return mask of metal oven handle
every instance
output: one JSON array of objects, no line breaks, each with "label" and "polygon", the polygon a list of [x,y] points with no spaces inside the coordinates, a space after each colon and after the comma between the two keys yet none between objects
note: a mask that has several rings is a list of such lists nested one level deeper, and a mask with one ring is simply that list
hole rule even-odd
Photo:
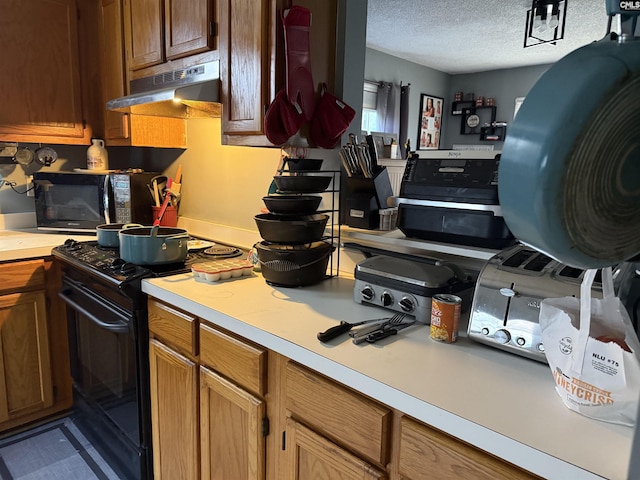
[{"label": "metal oven handle", "polygon": [[59,292],[59,296],[69,305],[84,315],[100,327],[114,333],[129,333],[129,328],[128,324],[124,322],[114,323],[108,323],[104,322],[98,318],[76,302],[70,298],[71,297],[67,294],[73,290],[66,289]]},{"label": "metal oven handle", "polygon": [[109,190],[110,182],[110,175],[107,173],[105,176],[103,190],[103,202],[105,222],[107,224],[111,223],[110,212]]}]

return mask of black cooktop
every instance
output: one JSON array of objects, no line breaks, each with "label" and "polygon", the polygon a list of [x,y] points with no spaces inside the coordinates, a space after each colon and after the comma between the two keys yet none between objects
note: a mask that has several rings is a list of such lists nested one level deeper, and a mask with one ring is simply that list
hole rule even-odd
[{"label": "black cooktop", "polygon": [[237,248],[219,244],[199,250],[189,251],[184,262],[154,265],[137,265],[126,262],[120,258],[118,249],[100,246],[97,241],[77,241],[73,239],[67,239],[63,244],[52,249],[53,255],[78,269],[95,275],[111,283],[119,284],[128,283],[144,278],[166,276],[189,272],[191,267],[195,263],[223,258],[230,258],[242,255],[243,251]]}]

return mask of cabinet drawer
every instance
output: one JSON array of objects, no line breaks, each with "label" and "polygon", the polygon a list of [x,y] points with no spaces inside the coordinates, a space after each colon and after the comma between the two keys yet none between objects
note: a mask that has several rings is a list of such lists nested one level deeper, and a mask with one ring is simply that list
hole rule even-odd
[{"label": "cabinet drawer", "polygon": [[151,333],[161,338],[166,342],[182,351],[192,355],[197,355],[197,343],[196,339],[197,329],[197,318],[155,300],[151,299],[148,302],[148,322],[150,334]]},{"label": "cabinet drawer", "polygon": [[406,416],[400,419],[400,438],[398,472],[405,479],[439,479],[448,478],[482,480],[513,479],[532,479],[537,477],[476,448]]},{"label": "cabinet drawer", "polygon": [[252,393],[264,396],[266,392],[266,381],[267,351],[246,341],[238,339],[222,331],[207,325],[200,325],[200,359],[202,364],[215,370],[219,373],[232,380]]},{"label": "cabinet drawer", "polygon": [[324,435],[380,465],[386,465],[388,458],[388,446],[392,417],[390,409],[290,361],[286,369],[286,407],[294,416]]},{"label": "cabinet drawer", "polygon": [[31,290],[44,288],[45,282],[45,276],[44,259],[25,261],[0,264],[0,292],[3,293],[19,290]]}]

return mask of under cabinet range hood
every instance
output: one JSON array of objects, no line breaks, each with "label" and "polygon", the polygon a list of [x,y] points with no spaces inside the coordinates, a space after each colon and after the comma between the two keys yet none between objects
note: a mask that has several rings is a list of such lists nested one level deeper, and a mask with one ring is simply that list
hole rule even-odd
[{"label": "under cabinet range hood", "polygon": [[219,101],[219,62],[215,61],[182,69],[174,70],[130,81],[130,95],[108,101],[106,105],[108,110],[141,115],[185,118],[200,117],[221,117],[221,105]]}]

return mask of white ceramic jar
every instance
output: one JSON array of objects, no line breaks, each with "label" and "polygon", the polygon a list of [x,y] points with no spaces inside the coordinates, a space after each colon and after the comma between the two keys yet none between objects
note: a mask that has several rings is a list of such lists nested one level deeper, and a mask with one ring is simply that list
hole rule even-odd
[{"label": "white ceramic jar", "polygon": [[108,153],[105,147],[105,143],[102,139],[94,138],[92,140],[92,145],[88,148],[87,153],[87,168],[90,170],[108,170]]}]

